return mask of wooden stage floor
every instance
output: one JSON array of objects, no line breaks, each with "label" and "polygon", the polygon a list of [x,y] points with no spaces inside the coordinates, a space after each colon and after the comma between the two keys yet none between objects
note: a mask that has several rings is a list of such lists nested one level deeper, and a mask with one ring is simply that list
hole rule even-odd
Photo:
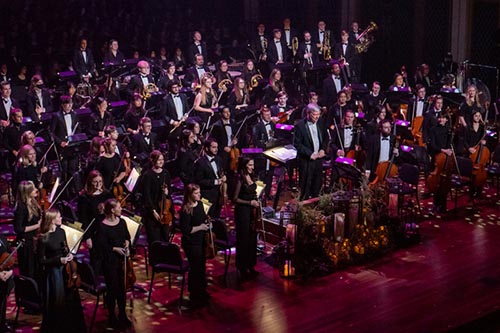
[{"label": "wooden stage floor", "polygon": [[[480,201],[472,207],[465,197],[460,202],[459,212],[448,217],[431,217],[420,223],[421,242],[410,247],[400,249],[366,265],[352,267],[325,277],[303,281],[291,281],[280,279],[278,272],[260,258],[257,269],[261,273],[254,281],[238,282],[233,261],[230,268],[226,287],[222,282],[224,266],[221,255],[207,263],[212,298],[210,306],[201,310],[187,310],[179,314],[176,307],[180,284],[177,278],[169,291],[166,275],[160,274],[156,280],[151,304],[147,304],[147,294],[137,292],[128,294],[128,311],[134,325],[130,332],[302,332],[500,332],[500,209],[499,202],[493,197]],[[17,332],[38,332],[41,317],[21,313]],[[138,283],[148,290],[149,280],[146,276],[143,257],[141,252],[135,259]],[[100,305],[93,332],[110,331],[106,327],[106,310]],[[90,323],[94,299],[82,292],[87,323]],[[14,302],[12,293],[8,308],[7,319],[14,318]]]}]

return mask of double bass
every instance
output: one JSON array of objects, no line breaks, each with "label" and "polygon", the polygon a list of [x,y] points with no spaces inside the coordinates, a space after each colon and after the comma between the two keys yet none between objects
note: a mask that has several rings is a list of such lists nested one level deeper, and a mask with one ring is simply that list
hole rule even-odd
[{"label": "double bass", "polygon": [[435,165],[434,169],[427,178],[427,186],[430,192],[435,193],[439,189],[443,193],[447,193],[451,185],[451,177],[453,170],[457,169],[457,165],[456,158],[452,143],[454,137],[454,133],[450,127],[448,137],[448,146],[450,146],[452,150],[451,156],[443,152],[438,153],[435,157]]}]

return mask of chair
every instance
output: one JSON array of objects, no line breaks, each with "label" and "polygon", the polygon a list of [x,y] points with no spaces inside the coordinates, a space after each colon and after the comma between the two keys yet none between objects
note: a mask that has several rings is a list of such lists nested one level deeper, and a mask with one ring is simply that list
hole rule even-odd
[{"label": "chair", "polygon": [[450,193],[451,197],[454,202],[454,210],[458,209],[457,208],[458,195],[458,191],[463,188],[471,185],[472,178],[473,164],[472,159],[458,156],[456,157],[457,163],[457,168],[459,169],[454,171],[458,173],[451,175],[451,184]]},{"label": "chair", "polygon": [[492,156],[491,163],[487,168],[487,172],[495,181],[496,179],[496,193],[497,197],[499,195],[500,185],[500,146],[497,146]]},{"label": "chair", "polygon": [[179,302],[179,309],[181,309],[182,305],[185,280],[185,273],[189,270],[189,265],[188,261],[182,258],[179,246],[175,244],[160,241],[156,241],[151,244],[149,251],[149,261],[152,268],[152,275],[150,283],[148,298],[148,303],[150,303],[154,278],[156,273],[164,272],[168,272],[169,288],[171,290],[171,274],[178,274],[182,276],[181,288]]},{"label": "chair", "polygon": [[418,166],[406,163],[405,163],[400,166],[398,171],[399,177],[400,182],[396,182],[390,186],[390,193],[398,195],[398,214],[400,214],[403,206],[403,202],[405,195],[415,195],[418,207],[419,213],[422,214],[421,209],[419,198],[418,188],[419,178],[420,174]]},{"label": "chair", "polygon": [[224,260],[225,264],[224,277],[224,284],[226,281],[228,269],[230,263],[231,255],[231,248],[236,247],[236,236],[234,231],[230,232],[228,230],[224,220],[220,219],[212,219],[212,230],[215,234],[215,238],[214,243],[218,248],[224,250]]},{"label": "chair", "polygon": [[89,332],[91,332],[95,319],[99,303],[100,296],[105,294],[107,289],[106,285],[102,277],[98,277],[96,276],[92,267],[89,263],[85,262],[78,262],[78,271],[80,275],[81,281],[80,289],[92,295],[96,296],[96,301],[92,318],[91,323],[89,328]]},{"label": "chair", "polygon": [[25,276],[19,275],[14,275],[15,293],[15,297],[17,309],[14,324],[14,326],[17,325],[20,309],[22,307],[28,308],[35,312],[42,312],[42,301],[36,281],[33,279]]},{"label": "chair", "polygon": [[149,265],[148,261],[149,255],[147,238],[145,234],[141,233],[137,239],[134,245],[135,248],[142,248],[145,261],[146,275],[148,278],[149,276]]}]

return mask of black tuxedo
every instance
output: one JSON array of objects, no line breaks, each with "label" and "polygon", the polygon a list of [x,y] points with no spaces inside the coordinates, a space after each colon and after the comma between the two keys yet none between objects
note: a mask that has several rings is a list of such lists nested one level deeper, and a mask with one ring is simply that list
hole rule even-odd
[{"label": "black tuxedo", "polygon": [[[199,77],[198,72],[196,66],[191,66],[187,71],[185,76],[185,80],[188,86],[192,84],[194,82],[201,82],[201,78]],[[202,66],[205,72],[206,73],[210,72],[209,68],[206,66]]]},{"label": "black tuxedo", "polygon": [[[408,111],[406,119],[411,122],[413,119],[413,113],[415,110],[415,114],[416,116],[417,109],[417,105],[418,101],[417,100],[412,98],[409,103],[408,107]],[[422,116],[425,116],[426,112],[427,110],[428,112],[429,104],[424,97],[423,103]]]},{"label": "black tuxedo", "polygon": [[[337,95],[339,91],[337,89],[333,79],[333,73],[323,80],[323,105],[328,107],[328,108],[332,106],[337,100]],[[339,74],[340,79],[341,83],[341,89],[345,86],[345,81],[341,74]]]},{"label": "black tuxedo", "polygon": [[[366,170],[371,171],[369,180],[372,181],[376,176],[375,172],[379,161],[381,148],[381,137],[380,133],[376,133],[378,134],[373,135],[368,139],[367,150]],[[390,143],[389,154],[389,158],[392,158],[394,148],[396,139],[394,135],[390,135],[389,138]]]},{"label": "black tuxedo", "polygon": [[92,74],[93,75],[95,71],[95,64],[93,56],[91,49],[86,48],[86,62],[84,59],[81,49],[76,50],[73,57],[73,68],[80,77],[84,75]]},{"label": "black tuxedo", "polygon": [[[0,120],[9,120],[9,118],[7,114],[7,110],[6,110],[2,100],[0,100]],[[11,97],[11,108],[20,108],[20,104],[16,100]]]},{"label": "black tuxedo", "polygon": [[21,136],[25,130],[29,130],[22,124],[15,124],[11,123],[8,127],[5,128],[3,135],[3,144],[4,148],[8,150],[10,154],[9,155],[9,164],[12,165],[15,163],[16,157],[13,153],[14,150],[19,152],[20,146],[20,142]]},{"label": "black tuxedo", "polygon": [[269,129],[267,129],[263,121],[261,120],[254,125],[252,129],[252,134],[253,142],[254,146],[265,149],[267,144],[270,139],[269,134],[269,130],[273,133],[275,133],[276,127],[276,126],[273,122],[269,122]]},{"label": "black tuxedo", "polygon": [[[127,87],[128,92],[131,97],[134,93],[142,93],[144,89],[144,85],[140,74],[139,74],[132,77]],[[155,81],[154,78],[152,74],[148,74],[150,75],[147,75],[147,79],[148,83],[153,83],[154,85]]]},{"label": "black tuxedo", "polygon": [[[58,146],[63,142],[68,140],[68,134],[65,121],[63,111],[58,112],[53,114],[51,126],[51,131],[53,135],[55,141]],[[70,113],[71,117],[71,122],[72,122],[71,126],[74,130],[78,121],[76,113],[72,110]],[[81,124],[79,125],[73,134],[80,133]]]},{"label": "black tuxedo", "polygon": [[204,56],[203,57],[206,64],[208,61],[208,57],[207,46],[205,42],[201,41],[200,43],[202,51],[201,54],[199,51],[199,49],[194,42],[192,42],[188,45],[187,54],[187,60],[188,64],[193,65],[195,62],[195,55],[199,53]]},{"label": "black tuxedo", "polygon": [[150,154],[153,150],[157,149],[157,134],[151,131],[149,135],[150,142],[148,144],[141,130],[138,134],[133,135],[132,140],[131,153],[134,158],[144,167],[147,162]]},{"label": "black tuxedo", "polygon": [[114,125],[115,123],[113,115],[108,111],[106,111],[104,115],[105,116],[101,118],[100,114],[97,112],[95,112],[90,115],[91,121],[91,125],[89,126],[87,134],[92,137],[94,137],[98,136],[100,131],[104,131],[105,126]]},{"label": "black tuxedo", "polygon": [[[334,129],[332,136],[331,134],[332,140],[331,147],[332,157],[336,158],[337,151],[343,147],[346,153],[351,150],[354,150],[359,136],[359,143],[362,148],[365,142],[365,138],[362,132],[357,132],[355,126],[352,126],[352,137],[351,144],[348,146],[345,145],[345,127],[338,127]],[[342,142],[342,146],[339,141],[339,140],[339,135]]]},{"label": "black tuxedo", "polygon": [[[349,35],[348,40],[349,43],[353,45],[361,43],[359,42],[361,41],[357,41],[356,36],[353,30],[350,30],[348,34]],[[362,32],[358,30],[358,38],[361,33]]]},{"label": "black tuxedo", "polygon": [[[214,123],[214,126],[212,132],[212,137],[214,137],[218,143],[219,150],[218,151],[219,156],[221,156],[225,157],[224,154],[223,148],[228,146],[228,138],[227,134],[228,134],[227,130],[226,125],[222,123],[222,120],[218,120],[218,121]],[[232,137],[234,137],[235,136],[238,129],[236,122],[232,119],[231,120],[230,118],[229,123],[231,129]]]},{"label": "black tuxedo", "polygon": [[[174,101],[174,97],[171,93],[165,96],[160,104],[160,117],[165,119],[169,124],[174,121],[178,121],[180,120],[177,113]],[[187,98],[183,93],[179,93],[179,97],[175,97],[180,99],[182,106],[182,115],[186,114],[189,110]]]},{"label": "black tuxedo", "polygon": [[[297,57],[301,64],[305,67],[309,65],[308,60],[304,58],[304,56],[307,52],[307,47],[306,42],[300,42],[299,45],[297,52]],[[318,49],[315,43],[311,41],[310,44],[310,51],[312,54],[312,60],[313,66],[319,64]]]},{"label": "black tuxedo", "polygon": [[[311,156],[314,152],[314,148],[313,139],[310,132],[308,122],[305,120],[301,120],[295,125],[293,142],[297,152],[299,167],[301,198],[302,200],[318,196],[321,189],[322,179],[322,159],[311,160]],[[319,150],[325,151],[329,141],[326,138],[326,131],[321,119],[317,123],[317,127]]]},{"label": "black tuxedo", "polygon": [[438,126],[437,115],[435,108],[431,108],[426,114],[425,112],[422,128],[423,142],[425,143],[429,143],[430,139],[430,131],[434,128]]},{"label": "black tuxedo", "polygon": [[376,96],[373,96],[370,92],[364,99],[364,106],[366,111],[365,119],[369,121],[375,118],[376,118],[377,112],[378,110],[375,108],[383,102],[385,98],[384,94],[380,93]]},{"label": "black tuxedo", "polygon": [[48,114],[49,113],[53,112],[53,107],[52,100],[48,91],[42,88],[42,104],[40,101],[36,93],[33,91],[28,92],[27,97],[27,105],[26,116],[31,118],[35,122],[39,122],[40,120],[39,116],[36,112],[36,106],[42,106]]},{"label": "black tuxedo", "polygon": [[[263,54],[263,50],[262,46],[261,37],[259,34],[256,34],[252,39],[251,46],[254,52],[256,57],[256,61],[258,61]],[[271,39],[269,35],[265,34],[263,36],[267,41],[268,43],[273,40]]]},{"label": "black tuxedo", "polygon": [[[316,44],[320,43],[320,34],[319,29],[315,28],[317,29],[313,29],[310,31],[311,35],[311,41],[315,43]],[[326,35],[328,31],[330,35],[330,46],[333,47],[334,43],[334,37],[331,31],[326,29],[324,33]],[[318,48],[318,54],[320,50]]]},{"label": "black tuxedo", "polygon": [[344,53],[343,47],[343,43],[336,43],[333,48],[333,56],[336,60],[341,58],[341,56],[345,58],[347,62],[351,63],[353,58],[356,54],[355,49],[353,45],[347,42],[347,46],[345,51]]},{"label": "black tuxedo", "polygon": [[212,205],[209,211],[208,215],[212,217],[219,217],[220,213],[221,204],[220,203],[220,185],[215,185],[215,181],[216,181],[223,170],[222,159],[218,156],[214,156],[218,171],[219,171],[219,175],[216,175],[208,159],[209,158],[208,154],[198,159],[198,160],[195,164],[195,181],[200,187],[201,192],[201,196],[213,204]]},{"label": "black tuxedo", "polygon": [[289,29],[290,35],[289,41],[287,41],[286,36],[286,31],[283,27],[283,29],[281,29],[281,41],[285,43],[289,49],[290,51],[292,48],[292,41],[294,37],[298,37],[298,34],[297,29],[291,28]]},{"label": "black tuxedo", "polygon": [[[272,38],[269,42],[267,50],[267,61],[271,67],[271,68],[275,66],[276,66],[276,62],[278,62],[278,52],[274,38],[273,40]],[[281,45],[282,51],[283,61],[284,63],[289,62],[290,51],[289,50],[286,44],[283,40],[280,40],[279,43]]]}]

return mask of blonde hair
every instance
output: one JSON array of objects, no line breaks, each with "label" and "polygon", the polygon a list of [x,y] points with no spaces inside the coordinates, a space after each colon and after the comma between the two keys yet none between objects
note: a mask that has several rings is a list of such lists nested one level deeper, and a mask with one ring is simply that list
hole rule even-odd
[{"label": "blonde hair", "polygon": [[[207,103],[207,95],[210,94],[212,95],[212,99],[214,97],[214,93],[213,88],[208,89],[211,91],[207,92],[207,88],[205,87],[205,83],[208,79],[212,80],[212,84],[214,80],[213,74],[212,76],[211,72],[210,74],[205,73],[202,77],[201,80],[201,87],[200,91],[201,97],[201,104],[204,105]],[[212,102],[213,104],[213,99]]]},{"label": "blonde hair", "polygon": [[[471,106],[474,104],[479,107],[481,106],[479,102],[479,92],[477,86],[473,84],[469,84],[471,85],[468,85],[466,90],[465,99],[467,105]],[[476,93],[473,99],[470,98],[468,93],[470,89],[474,89]]]},{"label": "blonde hair", "polygon": [[52,208],[45,212],[44,216],[45,215],[40,227],[40,232],[42,235],[46,235],[50,230],[52,222],[55,220],[60,213],[58,209]]},{"label": "blonde hair", "polygon": [[40,207],[36,199],[30,196],[32,192],[36,189],[34,183],[31,181],[24,180],[19,183],[17,195],[17,203],[23,203],[27,206],[28,212],[28,217],[30,221],[34,216],[40,216]]},{"label": "blonde hair", "polygon": [[[26,144],[21,147],[18,154],[19,160],[19,164],[26,167],[27,166],[30,164],[29,160],[29,156],[28,156],[31,151],[35,152],[36,155],[36,150],[30,145]],[[37,165],[36,159],[32,165],[36,167]]]},{"label": "blonde hair", "polygon": [[188,184],[185,189],[184,196],[183,204],[182,208],[185,213],[192,215],[193,211],[193,206],[195,202],[193,198],[193,194],[195,191],[200,189],[199,185],[195,184]]}]

